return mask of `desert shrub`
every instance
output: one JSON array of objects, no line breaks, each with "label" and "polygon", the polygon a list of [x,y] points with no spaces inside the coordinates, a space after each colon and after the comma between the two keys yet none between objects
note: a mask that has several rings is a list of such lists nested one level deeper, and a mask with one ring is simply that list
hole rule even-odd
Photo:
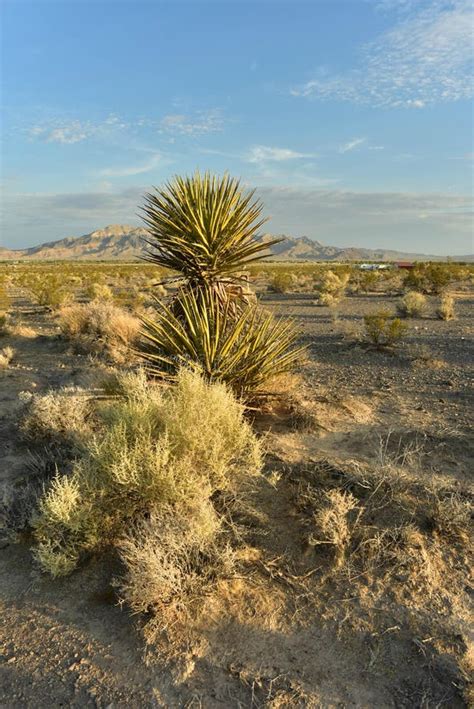
[{"label": "desert shrub", "polygon": [[406,275],[404,282],[404,288],[417,291],[422,293],[433,294],[439,294],[446,288],[453,279],[454,273],[450,266],[445,264],[419,263],[411,270]]},{"label": "desert shrub", "polygon": [[103,429],[86,441],[83,456],[76,460],[71,475],[57,477],[41,500],[39,514],[34,523],[37,543],[36,556],[42,568],[55,576],[70,572],[84,553],[118,542],[132,524],[145,520],[151,512],[173,507],[176,515],[179,509],[194,500],[208,500],[218,491],[233,489],[238,482],[259,471],[261,466],[261,448],[244,416],[243,407],[221,383],[210,384],[196,374],[182,369],[174,387],[166,389],[148,385],[143,373],[125,375],[121,378],[123,397],[102,412]]},{"label": "desert shrub", "polygon": [[78,304],[64,308],[60,313],[59,323],[63,335],[80,347],[95,354],[105,354],[115,361],[120,362],[130,355],[130,349],[139,336],[140,323],[133,315],[122,309],[109,303],[94,301],[88,304]]},{"label": "desert shrub", "polygon": [[436,310],[436,314],[439,319],[444,320],[451,320],[455,318],[455,301],[453,297],[449,295],[444,295],[441,299],[439,304]]},{"label": "desert shrub", "polygon": [[8,367],[13,358],[15,353],[12,347],[7,346],[0,350],[0,369]]},{"label": "desert shrub", "polygon": [[21,396],[24,406],[20,427],[21,431],[29,440],[43,443],[66,444],[78,444],[91,430],[89,422],[92,412],[90,398],[83,390],[73,387],[49,391],[45,394],[33,394],[29,392],[23,392]]},{"label": "desert shrub", "polygon": [[405,317],[413,317],[411,318],[421,317],[426,308],[426,297],[422,294],[415,291],[410,291],[405,294],[397,306],[398,313]]},{"label": "desert shrub", "polygon": [[[145,295],[136,287],[130,287],[126,289],[118,290],[115,295],[115,302],[120,306],[126,308],[132,312],[141,309],[145,302]],[[157,287],[157,295],[162,294],[162,290]]]},{"label": "desert shrub", "polygon": [[[314,531],[309,534],[308,541],[311,546],[329,545],[334,553],[336,567],[342,566],[351,537],[349,513],[357,507],[357,500],[352,494],[341,490],[333,490],[325,491],[322,501],[316,506],[316,510],[313,516],[314,526]],[[314,494],[308,485],[305,495],[310,496]],[[305,499],[303,493],[301,499]]]},{"label": "desert shrub", "polygon": [[222,522],[208,499],[193,500],[180,508],[178,515],[175,507],[166,504],[152,511],[149,518],[138,523],[124,535],[118,546],[125,571],[118,584],[120,597],[136,613],[142,613],[152,617],[145,629],[146,639],[151,641],[172,624],[176,636],[177,626],[189,626],[197,603],[219,578],[229,577],[234,573],[235,555],[229,543]]},{"label": "desert shrub", "polygon": [[92,300],[105,301],[112,301],[114,297],[113,291],[107,284],[99,283],[93,283],[88,286],[86,292],[87,296]]},{"label": "desert shrub", "polygon": [[393,346],[402,339],[407,329],[405,324],[398,318],[393,317],[387,310],[381,310],[374,313],[364,316],[365,334],[369,343],[376,347],[381,349]]},{"label": "desert shrub", "polygon": [[277,271],[269,280],[269,289],[276,293],[285,293],[291,290],[294,285],[294,279],[291,273],[282,271],[281,272]]},{"label": "desert shrub", "polygon": [[344,295],[348,283],[350,278],[350,274],[346,272],[335,273],[333,270],[326,270],[319,278],[315,284],[316,294],[320,305],[332,306],[339,302]]},{"label": "desert shrub", "polygon": [[35,301],[40,305],[53,310],[57,310],[68,303],[73,299],[72,293],[68,290],[64,283],[63,279],[58,276],[53,274],[47,275],[40,275],[33,279],[29,284],[29,289]]},{"label": "desert shrub", "polygon": [[381,273],[376,271],[364,271],[359,274],[358,279],[358,289],[362,292],[367,293],[375,289],[376,285],[380,282],[381,278]]}]

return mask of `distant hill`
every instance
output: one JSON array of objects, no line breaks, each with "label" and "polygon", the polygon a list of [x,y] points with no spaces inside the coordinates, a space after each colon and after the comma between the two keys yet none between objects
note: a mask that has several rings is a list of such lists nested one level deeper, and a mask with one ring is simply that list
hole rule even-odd
[{"label": "distant hill", "polygon": [[[21,250],[11,250],[0,247],[0,260],[115,260],[130,261],[137,260],[143,254],[145,246],[143,239],[147,237],[147,231],[142,227],[135,227],[128,225],[110,225],[80,237],[69,237]],[[344,247],[326,246],[318,241],[305,237],[292,237],[281,234],[282,242],[269,249],[269,257],[275,260],[304,261],[361,261],[434,260],[444,260],[444,257],[423,254],[409,253],[383,249],[369,249],[354,247]],[[459,261],[474,261],[474,255],[456,256]],[[263,243],[273,237],[267,234],[259,237]]]}]

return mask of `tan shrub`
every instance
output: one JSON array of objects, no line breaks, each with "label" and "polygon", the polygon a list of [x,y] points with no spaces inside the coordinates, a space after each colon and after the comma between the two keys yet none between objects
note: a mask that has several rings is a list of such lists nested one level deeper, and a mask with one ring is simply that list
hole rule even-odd
[{"label": "tan shrub", "polygon": [[72,387],[49,391],[45,394],[33,394],[24,391],[20,396],[24,404],[24,410],[20,425],[20,429],[28,439],[38,442],[63,443],[76,443],[91,432],[89,421],[91,414],[91,406],[90,397],[81,389]]},{"label": "tan shrub", "polygon": [[13,358],[15,353],[12,347],[7,346],[0,350],[0,369],[8,367]]},{"label": "tan shrub", "polygon": [[91,300],[95,300],[108,302],[113,300],[114,296],[112,289],[108,285],[101,283],[92,283],[87,289],[86,293]]},{"label": "tan shrub", "polygon": [[71,475],[58,477],[41,501],[39,515],[35,522],[37,545],[36,556],[43,569],[55,576],[71,571],[84,553],[118,541],[132,523],[141,521],[147,513],[167,505],[175,506],[175,514],[193,500],[208,501],[215,492],[234,489],[238,482],[258,473],[262,465],[261,448],[244,416],[243,407],[223,384],[208,384],[196,374],[182,369],[174,387],[165,389],[148,384],[143,373],[125,375],[121,379],[123,398],[102,412],[102,427],[98,434],[87,438],[83,456],[76,461]]},{"label": "tan shrub", "polygon": [[436,314],[439,319],[447,321],[455,318],[455,301],[453,297],[449,295],[444,295],[441,299],[439,304],[436,310]]},{"label": "tan shrub", "polygon": [[404,295],[397,307],[399,314],[405,317],[409,317],[414,318],[422,316],[426,308],[427,301],[425,296],[421,293],[414,291],[410,291]]},{"label": "tan shrub", "polygon": [[158,635],[171,626],[175,636],[189,627],[205,596],[221,577],[230,577],[234,571],[235,559],[234,553],[227,542],[222,522],[209,501],[205,499],[177,509],[169,505],[162,506],[159,510],[152,511],[148,520],[139,523],[127,532],[118,545],[125,572],[118,585],[120,596],[134,612],[152,614],[152,619],[144,629],[148,641],[156,640]]},{"label": "tan shrub", "polygon": [[295,279],[291,273],[283,271],[278,273],[278,271],[272,275],[269,281],[269,289],[276,293],[285,293],[291,290],[295,285]]},{"label": "tan shrub", "polygon": [[98,354],[105,354],[116,362],[124,361],[131,347],[138,338],[141,323],[132,315],[126,311],[109,303],[94,301],[88,304],[74,305],[61,310],[59,321],[62,333],[74,343],[91,352]]},{"label": "tan shrub", "polygon": [[350,278],[350,273],[340,272],[342,273],[336,273],[331,270],[327,270],[322,273],[315,284],[316,293],[320,305],[332,306],[339,302],[344,295]]}]

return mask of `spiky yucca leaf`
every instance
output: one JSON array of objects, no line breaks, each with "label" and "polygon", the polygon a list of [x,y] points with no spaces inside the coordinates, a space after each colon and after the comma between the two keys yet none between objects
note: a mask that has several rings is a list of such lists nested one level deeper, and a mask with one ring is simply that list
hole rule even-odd
[{"label": "spiky yucca leaf", "polygon": [[275,318],[272,314],[260,311],[256,306],[246,308],[235,315],[230,301],[224,308],[212,289],[193,290],[183,289],[177,299],[179,303],[179,317],[176,313],[175,303],[173,308],[159,303],[156,321],[142,317],[143,348],[141,353],[151,374],[174,375],[182,365],[196,367],[210,380],[220,380],[226,382],[239,395],[254,393],[270,378],[292,368],[304,348],[295,346],[296,332],[291,322]]},{"label": "spiky yucca leaf", "polygon": [[281,240],[273,240],[263,244],[255,241],[255,235],[266,220],[261,218],[262,204],[254,198],[254,192],[243,193],[239,181],[227,175],[220,177],[196,172],[192,177],[177,176],[162,189],[155,188],[155,192],[146,194],[143,218],[149,231],[147,260],[179,273],[192,288],[212,285],[232,278],[248,264],[265,257],[268,247]]}]

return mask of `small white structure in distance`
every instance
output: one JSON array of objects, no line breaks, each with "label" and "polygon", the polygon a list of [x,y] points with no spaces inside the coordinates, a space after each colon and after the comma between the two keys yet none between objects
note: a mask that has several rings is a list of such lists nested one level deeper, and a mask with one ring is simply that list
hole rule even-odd
[{"label": "small white structure in distance", "polygon": [[363,263],[363,264],[358,265],[360,270],[369,271],[373,271],[390,269],[392,265],[384,263],[382,264]]}]

